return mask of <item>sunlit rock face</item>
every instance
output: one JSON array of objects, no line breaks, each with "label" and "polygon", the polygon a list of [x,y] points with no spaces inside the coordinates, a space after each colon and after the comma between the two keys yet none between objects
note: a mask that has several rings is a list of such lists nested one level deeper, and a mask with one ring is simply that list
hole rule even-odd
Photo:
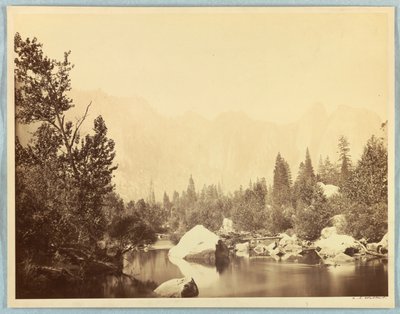
[{"label": "sunlit rock face", "polygon": [[[81,91],[73,90],[70,94],[76,106],[68,112],[72,120],[81,115],[88,103],[92,101],[90,116],[102,115],[108,127],[109,137],[115,141],[117,152],[115,163],[119,166],[115,173],[114,182],[118,191],[126,201],[147,198],[150,180],[154,182],[156,199],[161,200],[164,190],[171,196],[174,190],[181,191],[187,188],[188,178],[192,173],[196,187],[221,182],[224,192],[237,190],[240,185],[245,185],[252,179],[265,176],[268,182],[272,181],[276,155],[279,151],[288,162],[295,178],[300,162],[304,160],[305,148],[309,148],[313,164],[316,165],[320,156],[329,156],[331,160],[337,160],[337,143],[339,136],[344,135],[349,139],[353,163],[358,159],[368,138],[373,134],[383,137],[380,127],[383,121],[373,112],[349,106],[341,106],[331,112],[327,112],[322,105],[313,106],[296,120],[288,124],[275,123],[273,117],[267,116],[254,119],[241,112],[222,112],[213,119],[207,119],[195,113],[182,113],[182,115],[170,117],[157,112],[146,100],[138,97],[126,98],[114,97],[99,90],[91,91]],[[29,141],[32,126],[18,124],[17,133],[24,145]],[[82,126],[82,135],[91,132],[92,124],[88,122]]]},{"label": "sunlit rock face", "polygon": [[329,258],[332,258],[342,253],[345,253],[349,248],[353,248],[357,250],[361,249],[359,242],[355,240],[352,236],[341,234],[337,234],[336,227],[330,227],[324,228],[321,232],[321,238],[314,242],[314,246],[320,248],[319,255]]},{"label": "sunlit rock face", "polygon": [[169,256],[177,258],[183,258],[189,255],[195,255],[207,251],[215,251],[219,238],[218,236],[201,225],[197,225],[183,235],[178,244],[174,247],[169,250]]}]

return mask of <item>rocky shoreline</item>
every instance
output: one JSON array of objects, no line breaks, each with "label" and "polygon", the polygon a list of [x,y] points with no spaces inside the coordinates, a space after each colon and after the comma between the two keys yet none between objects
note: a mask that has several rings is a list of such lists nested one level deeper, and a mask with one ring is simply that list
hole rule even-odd
[{"label": "rocky shoreline", "polygon": [[[223,272],[233,258],[265,258],[275,262],[294,263],[334,267],[362,261],[363,262],[378,258],[384,260],[388,260],[388,237],[387,233],[379,243],[366,243],[362,240],[357,240],[350,236],[340,233],[335,226],[324,228],[319,238],[313,242],[300,239],[294,234],[290,235],[283,233],[273,236],[230,231],[219,230],[218,234],[212,232],[201,225],[197,225],[182,236],[178,244],[169,250],[169,257],[193,263],[215,266],[218,272]],[[172,296],[180,298],[183,287],[187,288],[193,286],[196,293],[183,293],[182,296],[197,296],[198,289],[193,278],[180,278],[162,284],[156,290],[158,295],[164,297]],[[179,286],[174,283],[179,281]]]}]

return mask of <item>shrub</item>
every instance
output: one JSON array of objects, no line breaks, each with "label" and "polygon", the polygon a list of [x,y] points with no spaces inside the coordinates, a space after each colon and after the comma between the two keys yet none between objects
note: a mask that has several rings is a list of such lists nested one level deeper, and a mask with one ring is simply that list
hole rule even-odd
[{"label": "shrub", "polygon": [[294,228],[297,235],[301,238],[307,240],[315,240],[320,236],[321,230],[327,226],[331,217],[331,213],[329,209],[327,199],[324,195],[322,189],[318,186],[316,184],[313,191],[311,205],[302,207],[298,209],[294,218]]},{"label": "shrub", "polygon": [[387,216],[388,208],[386,203],[379,203],[369,206],[364,204],[360,204],[354,203],[348,210],[346,214],[347,226],[347,233],[351,234],[354,238],[365,238],[369,242],[375,242],[380,241],[383,236],[388,231]]}]

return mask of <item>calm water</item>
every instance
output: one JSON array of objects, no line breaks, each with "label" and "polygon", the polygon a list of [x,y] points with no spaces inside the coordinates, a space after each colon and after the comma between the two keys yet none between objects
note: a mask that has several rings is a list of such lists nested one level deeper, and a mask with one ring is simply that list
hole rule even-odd
[{"label": "calm water", "polygon": [[133,253],[126,256],[125,271],[144,281],[150,280],[160,284],[169,279],[187,276],[193,277],[197,284],[200,292],[199,297],[274,297],[285,296],[289,297],[308,296],[382,296],[387,295],[387,265],[379,260],[374,260],[367,263],[333,267],[328,267],[277,262],[262,258],[235,258],[228,267],[222,273],[218,273],[215,268],[187,262],[183,260],[168,260],[168,250],[156,250],[147,252]]},{"label": "calm water", "polygon": [[54,291],[53,297],[110,298],[155,297],[153,290],[161,283],[174,278],[193,277],[199,288],[199,297],[290,297],[313,296],[385,296],[388,292],[388,283],[387,264],[379,260],[373,260],[367,263],[361,263],[335,267],[316,266],[292,263],[277,262],[264,258],[234,258],[226,269],[220,274],[215,268],[187,262],[181,259],[169,260],[167,246],[163,242],[158,250],[151,250],[147,252],[131,252],[126,254],[124,258],[124,272],[140,281],[133,280],[128,276],[117,277],[109,276],[94,278],[78,286],[65,287],[65,291]]}]

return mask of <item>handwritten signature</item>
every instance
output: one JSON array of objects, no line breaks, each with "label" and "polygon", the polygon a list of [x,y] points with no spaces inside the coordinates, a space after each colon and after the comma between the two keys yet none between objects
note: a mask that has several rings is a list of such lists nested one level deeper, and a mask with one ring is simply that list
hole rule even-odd
[{"label": "handwritten signature", "polygon": [[386,296],[359,296],[355,297],[352,297],[352,299],[383,299],[388,297]]}]

